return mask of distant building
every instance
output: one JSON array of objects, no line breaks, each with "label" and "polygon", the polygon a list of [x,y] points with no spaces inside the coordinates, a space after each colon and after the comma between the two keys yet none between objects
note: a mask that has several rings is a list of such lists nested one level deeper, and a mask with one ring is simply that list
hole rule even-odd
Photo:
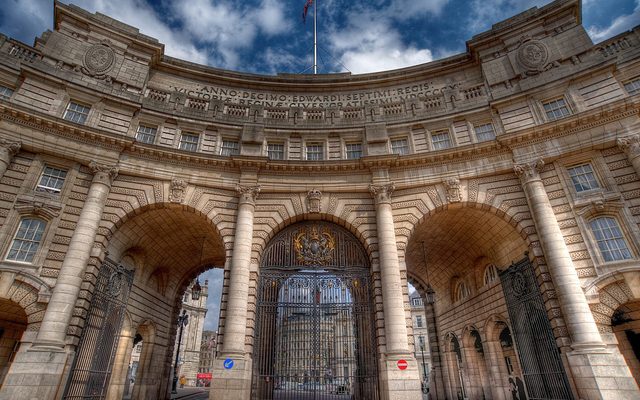
[{"label": "distant building", "polygon": [[414,347],[414,355],[419,367],[420,377],[425,386],[427,386],[429,382],[429,374],[431,363],[428,338],[429,336],[426,320],[425,309],[423,300],[418,292],[415,291],[409,295],[411,311],[411,316],[413,329]]},{"label": "distant building", "polygon": [[207,379],[208,374],[212,374],[214,362],[217,354],[217,339],[218,331],[204,330],[202,334],[202,338],[200,350],[200,356],[198,370],[198,375],[202,375],[203,382]]}]

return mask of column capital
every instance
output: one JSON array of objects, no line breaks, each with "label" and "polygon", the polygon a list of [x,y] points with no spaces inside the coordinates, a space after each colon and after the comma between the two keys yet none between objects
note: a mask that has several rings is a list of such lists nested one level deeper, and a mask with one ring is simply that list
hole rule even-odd
[{"label": "column capital", "polygon": [[616,142],[617,146],[622,150],[630,157],[635,157],[640,155],[640,135],[636,134],[622,138],[618,138]]},{"label": "column capital", "polygon": [[254,205],[259,193],[260,193],[261,187],[260,185],[256,185],[252,186],[238,184],[236,187],[236,190],[240,196],[240,203],[246,203]]},{"label": "column capital", "polygon": [[528,163],[514,164],[513,168],[515,173],[520,179],[522,184],[525,184],[534,180],[540,180],[540,174],[545,164],[542,159],[539,159]]},{"label": "column capital", "polygon": [[387,203],[391,203],[391,196],[396,186],[392,183],[384,185],[377,185],[371,184],[369,187],[371,195],[374,197],[376,204]]},{"label": "column capital", "polygon": [[91,161],[89,167],[94,175],[93,182],[98,182],[110,187],[113,181],[117,176],[120,168],[116,165],[112,165],[100,164],[95,161]]},{"label": "column capital", "polygon": [[0,139],[0,147],[1,147],[5,148],[11,157],[15,155],[20,151],[21,147],[21,142],[14,142],[4,139]]}]

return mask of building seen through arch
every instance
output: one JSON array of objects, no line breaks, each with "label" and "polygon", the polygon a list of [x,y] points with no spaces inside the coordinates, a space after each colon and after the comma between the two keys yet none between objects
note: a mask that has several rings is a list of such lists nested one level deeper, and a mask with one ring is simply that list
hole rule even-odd
[{"label": "building seen through arch", "polygon": [[[261,76],[202,66],[165,56],[162,43],[115,19],[55,1],[54,29],[39,36],[31,46],[0,35],[0,399],[170,399],[179,329],[176,322],[185,308],[196,331],[183,331],[180,368],[195,386],[211,374],[211,400],[367,399],[624,399],[639,398],[640,204],[640,34],[638,28],[594,44],[581,24],[581,1],[558,0],[513,17],[468,40],[465,53],[411,68],[361,75]],[[223,273],[218,332],[204,347],[200,338],[203,303],[182,306],[198,275],[213,268]]]}]

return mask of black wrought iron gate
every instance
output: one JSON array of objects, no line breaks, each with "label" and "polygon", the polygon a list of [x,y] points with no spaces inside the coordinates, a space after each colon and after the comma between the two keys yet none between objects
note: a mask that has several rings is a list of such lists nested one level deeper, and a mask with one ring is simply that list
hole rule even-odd
[{"label": "black wrought iron gate", "polygon": [[500,273],[501,280],[518,353],[529,398],[533,400],[540,399],[573,399],[569,384],[563,366],[553,333],[536,280],[532,265],[528,256],[518,262],[511,265],[507,270]]},{"label": "black wrought iron gate", "polygon": [[378,400],[378,388],[376,355],[368,261],[360,243],[348,232],[332,224],[320,222],[308,222],[294,225],[275,237],[264,252],[259,279],[252,398],[263,400],[281,400],[306,399],[323,400],[354,399]]},{"label": "black wrought iron gate", "polygon": [[133,278],[133,272],[106,259],[100,268],[85,324],[78,346],[63,398],[67,400],[78,400],[83,399],[100,400],[106,397],[113,364],[128,298]]}]

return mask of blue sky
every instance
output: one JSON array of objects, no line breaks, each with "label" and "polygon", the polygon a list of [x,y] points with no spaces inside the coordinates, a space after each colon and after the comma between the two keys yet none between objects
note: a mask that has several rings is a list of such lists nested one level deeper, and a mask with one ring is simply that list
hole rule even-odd
[{"label": "blue sky", "polygon": [[[165,54],[178,58],[220,68],[264,74],[309,72],[312,65],[312,14],[304,25],[301,14],[306,0],[65,0],[93,12],[98,11],[138,28],[145,34],[156,38],[165,44]],[[319,73],[350,71],[355,74],[398,68],[418,64],[464,52],[466,41],[476,34],[488,30],[491,25],[532,7],[548,4],[547,0],[318,0],[320,60]],[[583,0],[583,23],[593,41],[597,43],[640,24],[640,0]],[[52,29],[53,0],[4,0],[0,12],[0,32],[29,44],[45,30]],[[221,269],[208,271],[200,280],[210,279],[210,293],[206,329],[217,329],[222,278]]]}]

